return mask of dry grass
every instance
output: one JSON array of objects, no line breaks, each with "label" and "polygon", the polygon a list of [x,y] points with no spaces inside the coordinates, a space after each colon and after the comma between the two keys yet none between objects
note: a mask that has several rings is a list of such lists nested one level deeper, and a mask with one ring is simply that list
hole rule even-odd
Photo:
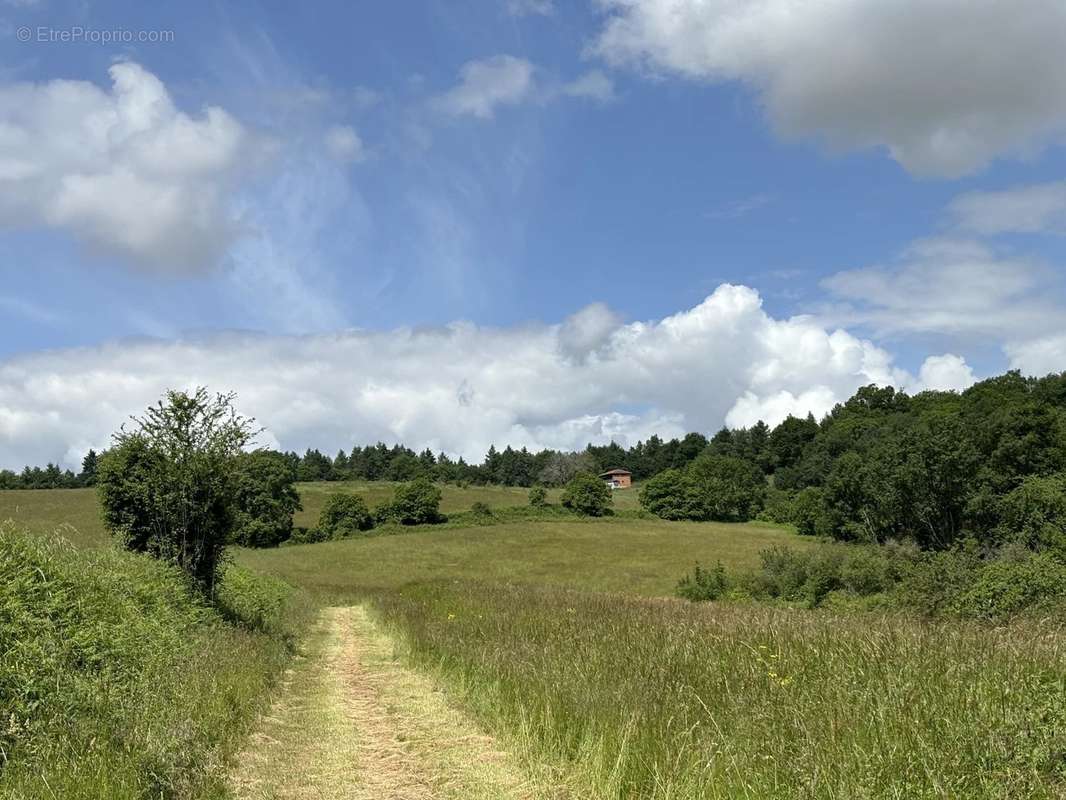
[{"label": "dry grass", "polygon": [[372,624],[363,607],[326,608],[309,635],[307,651],[292,670],[279,699],[240,758],[232,783],[236,796],[248,800],[429,800],[486,800],[500,798],[527,800],[536,795],[508,754],[500,750],[494,739],[478,731],[466,716],[448,705],[432,681],[401,666],[395,658],[393,643]]}]

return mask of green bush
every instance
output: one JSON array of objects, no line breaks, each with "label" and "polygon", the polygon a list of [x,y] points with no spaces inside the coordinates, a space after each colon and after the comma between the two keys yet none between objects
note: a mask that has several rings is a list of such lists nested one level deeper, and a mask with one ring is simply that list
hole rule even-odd
[{"label": "green bush", "polygon": [[295,471],[290,460],[280,453],[261,449],[237,456],[234,477],[235,526],[230,538],[231,543],[247,547],[273,547],[290,538],[293,526],[293,513],[301,508],[300,499],[294,487]]},{"label": "green bush", "polygon": [[789,524],[793,522],[793,494],[784,490],[773,488],[766,489],[764,506],[757,516],[757,520],[781,524]]},{"label": "green bush", "polygon": [[371,529],[374,525],[374,518],[371,514],[366,503],[361,497],[351,494],[332,494],[327,498],[319,517],[316,537],[321,536],[331,539],[338,539],[356,535]]},{"label": "green bush", "polygon": [[996,537],[1002,542],[1018,542],[1033,550],[1048,549],[1066,557],[1066,476],[1062,473],[1046,477],[1033,476],[1026,478],[1014,489],[999,500],[997,511],[999,520]]},{"label": "green bush", "polygon": [[666,520],[676,520],[693,519],[696,512],[695,508],[689,505],[691,493],[690,483],[684,473],[677,469],[667,469],[648,480],[642,487],[639,497],[639,502],[644,509]]},{"label": "green bush", "polygon": [[801,535],[828,535],[827,526],[825,522],[825,509],[821,491],[816,487],[807,487],[798,492],[792,500],[790,521]]},{"label": "green bush", "polygon": [[296,527],[286,544],[310,544],[323,542],[331,540],[329,534],[317,528]]},{"label": "green bush", "polygon": [[611,506],[613,502],[612,491],[602,479],[588,473],[583,473],[574,477],[566,486],[563,492],[561,500],[563,507],[587,516],[603,516],[611,513]]},{"label": "green bush", "polygon": [[694,602],[703,601],[711,601],[719,599],[729,590],[731,585],[724,567],[719,561],[715,567],[709,570],[702,569],[699,564],[696,565],[693,574],[684,576],[676,588],[676,594],[680,597]]},{"label": "green bush", "polygon": [[959,615],[995,621],[1004,620],[1023,612],[1037,612],[1050,608],[1057,609],[1066,605],[1066,566],[1047,553],[1023,555],[1019,558],[1001,558],[985,563],[976,573],[975,580],[961,591],[952,605],[952,610]]},{"label": "green bush", "polygon": [[440,489],[427,479],[420,478],[412,482],[400,485],[396,488],[392,502],[379,509],[379,518],[405,525],[431,524],[446,521],[439,510],[442,494]]},{"label": "green bush", "polygon": [[753,463],[743,459],[706,453],[698,457],[683,470],[666,470],[647,482],[641,492],[640,501],[645,509],[664,519],[681,520],[747,521],[756,516],[762,508],[766,491],[765,481],[761,472]]},{"label": "green bush", "polygon": [[529,505],[535,508],[543,507],[547,505],[547,491],[545,487],[541,486],[533,486],[529,492]]}]

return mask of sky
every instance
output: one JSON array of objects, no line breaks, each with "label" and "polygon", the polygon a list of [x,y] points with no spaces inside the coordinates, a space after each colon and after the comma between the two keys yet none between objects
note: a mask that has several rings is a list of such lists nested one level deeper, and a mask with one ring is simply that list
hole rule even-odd
[{"label": "sky", "polygon": [[377,3],[0,1],[0,468],[54,462],[71,467],[168,388],[236,391],[240,409],[264,425],[263,446],[331,451],[380,440],[480,459],[489,445],[564,448],[779,421],[789,414],[820,416],[865,383],[954,391],[1010,368],[1037,375],[1066,370],[1066,70],[1066,6],[1059,0],[497,0]]}]

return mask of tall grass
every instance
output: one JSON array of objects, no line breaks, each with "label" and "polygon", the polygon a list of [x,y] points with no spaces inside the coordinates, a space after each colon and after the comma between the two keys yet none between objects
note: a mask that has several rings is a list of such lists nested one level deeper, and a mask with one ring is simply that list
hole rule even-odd
[{"label": "tall grass", "polygon": [[901,616],[847,615],[753,606],[693,604],[568,591],[450,582],[425,584],[378,594],[376,610],[401,636],[413,661],[434,671],[487,724],[532,759],[556,765],[576,796],[595,798],[654,798],[1049,798],[1066,796],[1066,639],[1060,629],[1034,624],[991,629],[957,623],[932,624]]},{"label": "tall grass", "polygon": [[240,572],[224,589],[223,606],[234,625],[225,623],[217,610],[201,602],[180,573],[148,558],[110,549],[77,550],[65,539],[24,535],[7,525],[0,528],[0,796],[6,798],[212,798],[224,796],[224,759],[245,731],[289,655],[288,640],[299,620],[283,618],[296,608],[279,604],[280,583],[263,584]]}]

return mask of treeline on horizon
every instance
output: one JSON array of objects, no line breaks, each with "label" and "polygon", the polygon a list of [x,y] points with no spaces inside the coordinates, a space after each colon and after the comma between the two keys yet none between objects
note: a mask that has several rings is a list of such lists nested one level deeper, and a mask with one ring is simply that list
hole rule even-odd
[{"label": "treeline on horizon", "polygon": [[[722,429],[709,439],[698,432],[667,441],[654,436],[627,449],[615,443],[589,446],[581,453],[491,447],[481,465],[383,443],[339,452],[332,458],[312,448],[303,454],[285,453],[297,481],[383,480],[408,481],[422,477],[455,484],[564,485],[576,475],[626,467],[640,481],[673,470],[685,471],[700,455],[727,457],[752,466],[765,477],[765,491],[755,504],[770,519],[786,513],[801,530],[846,539],[883,541],[904,534],[940,547],[965,530],[989,531],[1006,523],[1003,499],[1012,494],[1014,505],[1062,503],[1066,513],[1066,372],[1033,379],[1014,371],[979,382],[962,393],[931,391],[910,395],[891,387],[865,386],[821,419],[789,417],[774,428],[760,422],[746,429]],[[90,451],[78,475],[55,466],[0,472],[0,488],[44,488],[93,485],[98,457]]]}]

